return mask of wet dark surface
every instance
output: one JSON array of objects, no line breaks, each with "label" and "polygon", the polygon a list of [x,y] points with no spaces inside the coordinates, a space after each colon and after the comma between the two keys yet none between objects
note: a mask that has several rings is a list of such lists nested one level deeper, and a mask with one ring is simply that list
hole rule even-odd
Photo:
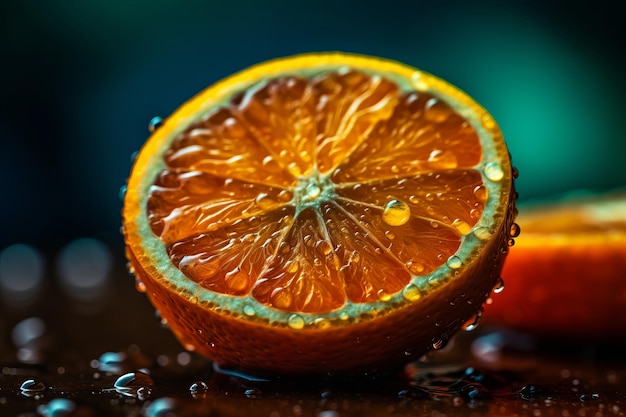
[{"label": "wet dark surface", "polygon": [[[3,274],[0,325],[0,416],[9,416],[244,416],[294,417],[301,416],[337,417],[342,416],[444,416],[514,415],[523,416],[617,416],[626,414],[626,348],[623,343],[548,341],[481,323],[477,330],[458,335],[443,349],[407,367],[403,373],[352,377],[250,379],[227,371],[217,372],[209,361],[183,349],[159,320],[144,295],[136,291],[121,256],[90,241],[79,241],[75,246],[92,249],[78,253],[82,259],[90,259],[72,272],[59,267],[61,255],[44,263],[32,291],[16,290],[10,279],[16,270],[28,276],[29,268],[11,266],[5,251],[0,259]],[[71,276],[102,276],[101,280],[91,279],[92,286],[72,287]]]}]

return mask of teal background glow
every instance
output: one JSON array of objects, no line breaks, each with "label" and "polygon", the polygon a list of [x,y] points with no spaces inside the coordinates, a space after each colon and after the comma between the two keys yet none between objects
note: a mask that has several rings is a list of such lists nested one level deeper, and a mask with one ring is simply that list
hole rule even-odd
[{"label": "teal background glow", "polygon": [[322,0],[314,2],[262,1],[121,1],[43,0],[1,3],[0,10],[0,78],[2,85],[0,120],[0,174],[4,184],[2,194],[0,248],[23,240],[52,249],[80,236],[96,236],[121,247],[119,189],[129,172],[131,153],[139,148],[148,136],[147,123],[155,115],[166,116],[195,93],[228,74],[267,59],[304,52],[336,50],[370,54],[399,60],[444,78],[469,93],[491,112],[502,128],[520,175],[518,186],[521,202],[579,189],[602,191],[626,185],[626,142],[623,137],[625,83],[620,70],[623,57],[623,17],[616,2],[598,1],[592,3],[528,1],[492,2],[451,2]]}]

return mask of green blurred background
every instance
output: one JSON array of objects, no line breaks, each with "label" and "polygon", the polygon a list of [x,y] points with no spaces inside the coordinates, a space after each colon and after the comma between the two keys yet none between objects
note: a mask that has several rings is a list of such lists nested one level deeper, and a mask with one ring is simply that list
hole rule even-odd
[{"label": "green blurred background", "polygon": [[88,236],[103,240],[121,251],[119,190],[129,171],[131,153],[140,147],[148,135],[147,123],[154,115],[167,116],[185,100],[220,78],[259,61],[302,52],[336,50],[371,54],[399,60],[440,76],[468,92],[493,114],[504,132],[520,175],[518,186],[522,202],[576,189],[603,190],[626,185],[626,141],[622,138],[625,89],[621,68],[625,17],[617,1],[573,2],[516,1],[504,2],[454,2],[320,0],[315,2],[261,1],[126,1],[43,0],[2,2],[0,6],[0,77],[2,84],[0,120],[0,176],[3,180],[2,190],[0,248],[22,241],[46,251],[54,251],[76,238]]}]

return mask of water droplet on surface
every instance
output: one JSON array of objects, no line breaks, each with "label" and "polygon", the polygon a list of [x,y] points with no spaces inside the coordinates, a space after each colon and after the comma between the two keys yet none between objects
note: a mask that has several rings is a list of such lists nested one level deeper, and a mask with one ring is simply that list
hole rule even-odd
[{"label": "water droplet on surface", "polygon": [[587,394],[584,393],[579,396],[579,400],[582,402],[587,402],[597,400],[601,397],[600,396],[598,393],[595,393]]},{"label": "water droplet on surface", "polygon": [[457,269],[461,267],[462,266],[462,262],[460,258],[458,256],[454,255],[451,255],[446,262],[447,266],[452,269]]},{"label": "water droplet on surface", "polygon": [[294,329],[299,330],[304,328],[305,322],[303,318],[300,315],[294,314],[288,318],[288,326]]},{"label": "water droplet on surface", "polygon": [[484,175],[490,180],[496,182],[502,180],[504,177],[504,172],[500,164],[495,162],[489,162],[484,166],[483,171]]},{"label": "water droplet on surface", "polygon": [[205,396],[209,389],[209,387],[205,382],[201,381],[196,381],[189,387],[189,391],[191,395],[195,398],[201,398]]},{"label": "water droplet on surface", "polygon": [[150,376],[142,372],[129,372],[121,376],[115,381],[114,386],[116,392],[125,396],[137,398],[143,394],[147,394],[154,386],[154,382]]},{"label": "water droplet on surface", "polygon": [[398,200],[390,200],[385,206],[382,215],[383,221],[388,224],[392,226],[399,226],[407,223],[410,218],[411,213],[410,208],[405,202]]},{"label": "water droplet on surface", "polygon": [[262,392],[260,389],[256,388],[249,388],[251,389],[247,389],[244,391],[244,395],[249,398],[255,398],[262,394]]},{"label": "water droplet on surface", "polygon": [[149,121],[148,126],[149,132],[151,133],[155,132],[158,128],[162,126],[163,122],[163,120],[160,116],[155,116]]},{"label": "water droplet on surface", "polygon": [[41,393],[45,391],[46,387],[43,382],[33,379],[29,379],[25,381],[20,385],[20,390],[23,394],[30,393],[32,394],[37,393]]},{"label": "water droplet on surface", "polygon": [[532,384],[524,386],[518,391],[522,399],[527,400],[531,400],[537,398],[548,396],[549,392],[544,388],[540,386]]}]

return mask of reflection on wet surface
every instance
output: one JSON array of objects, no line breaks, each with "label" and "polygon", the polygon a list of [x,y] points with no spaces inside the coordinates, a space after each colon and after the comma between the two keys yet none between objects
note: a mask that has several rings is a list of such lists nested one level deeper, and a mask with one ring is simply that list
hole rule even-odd
[{"label": "reflection on wet surface", "polygon": [[92,239],[81,239],[68,244],[58,255],[48,256],[28,245],[14,245],[0,252],[0,287],[2,299],[0,310],[0,416],[66,416],[248,416],[293,417],[304,416],[329,417],[352,416],[471,416],[486,415],[549,416],[617,416],[626,414],[626,360],[624,344],[611,346],[560,341],[547,341],[481,323],[476,330],[459,334],[442,349],[407,367],[404,374],[366,375],[350,377],[286,378],[257,378],[218,368],[204,358],[184,350],[156,317],[144,294],[136,291],[132,278],[126,274],[122,255],[111,250],[103,243]]}]

